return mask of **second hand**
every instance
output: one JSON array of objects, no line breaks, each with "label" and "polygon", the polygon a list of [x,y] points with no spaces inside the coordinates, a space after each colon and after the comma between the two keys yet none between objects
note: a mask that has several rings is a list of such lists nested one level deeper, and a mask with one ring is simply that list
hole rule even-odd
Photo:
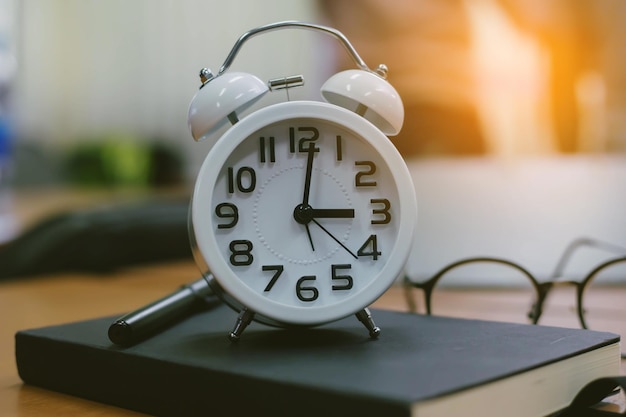
[{"label": "second hand", "polygon": [[356,259],[358,259],[357,255],[356,255],[347,247],[332,234],[316,220],[312,218],[312,221],[334,240],[351,255]]}]

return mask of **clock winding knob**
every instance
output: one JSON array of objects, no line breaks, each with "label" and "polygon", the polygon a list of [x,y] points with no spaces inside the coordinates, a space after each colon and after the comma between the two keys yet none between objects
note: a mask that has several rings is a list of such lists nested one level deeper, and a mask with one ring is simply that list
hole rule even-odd
[{"label": "clock winding knob", "polygon": [[202,68],[199,73],[200,80],[202,84],[200,88],[202,88],[207,82],[211,80],[214,76],[210,69],[208,68]]}]

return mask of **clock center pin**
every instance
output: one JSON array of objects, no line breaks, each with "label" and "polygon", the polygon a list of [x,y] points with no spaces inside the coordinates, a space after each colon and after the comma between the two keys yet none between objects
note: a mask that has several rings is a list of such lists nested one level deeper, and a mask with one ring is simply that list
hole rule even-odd
[{"label": "clock center pin", "polygon": [[300,204],[295,207],[293,214],[294,219],[300,224],[306,224],[310,223],[313,218],[313,208],[309,205]]}]

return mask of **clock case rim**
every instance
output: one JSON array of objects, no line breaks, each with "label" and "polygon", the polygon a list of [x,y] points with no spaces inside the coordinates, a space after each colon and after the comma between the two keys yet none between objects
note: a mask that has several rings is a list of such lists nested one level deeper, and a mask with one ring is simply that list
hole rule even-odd
[{"label": "clock case rim", "polygon": [[[193,256],[204,277],[219,298],[237,312],[247,308],[255,313],[254,320],[269,325],[283,327],[315,326],[341,319],[357,312],[368,306],[381,296],[393,283],[402,271],[410,253],[417,214],[417,204],[414,186],[406,163],[389,138],[368,120],[353,112],[333,104],[315,101],[301,100],[273,104],[254,112],[241,119],[220,137],[205,158],[198,174],[191,199],[188,218],[188,230]],[[394,245],[394,250],[382,271],[376,277],[363,291],[368,291],[367,301],[357,308],[339,308],[340,304],[322,307],[296,307],[281,305],[263,298],[244,284],[238,287],[253,295],[252,299],[257,299],[260,303],[249,303],[250,297],[243,300],[234,294],[228,280],[224,275],[237,275],[226,264],[224,258],[211,248],[205,248],[207,241],[198,239],[195,229],[200,219],[195,219],[194,214],[200,211],[197,197],[204,185],[213,187],[213,183],[206,183],[211,179],[216,180],[225,160],[241,142],[260,129],[271,124],[297,118],[319,119],[329,123],[339,125],[367,141],[381,156],[387,164],[399,190],[398,197],[400,201],[400,219],[399,232]],[[263,307],[272,305],[288,312],[281,314],[275,314]],[[216,247],[217,243],[212,233],[208,233],[209,246]],[[320,318],[311,319],[311,310],[326,312],[315,316]],[[208,227],[214,226],[210,215],[200,221],[208,221]],[[385,141],[372,140],[372,132]],[[207,259],[206,252],[216,254],[213,259]],[[384,271],[390,275],[381,281],[380,277]],[[208,169],[213,174],[207,179],[205,173]],[[375,283],[377,291],[369,288]],[[339,309],[340,313],[328,314]],[[307,314],[295,313],[306,310]],[[211,167],[218,166],[217,170]]]}]

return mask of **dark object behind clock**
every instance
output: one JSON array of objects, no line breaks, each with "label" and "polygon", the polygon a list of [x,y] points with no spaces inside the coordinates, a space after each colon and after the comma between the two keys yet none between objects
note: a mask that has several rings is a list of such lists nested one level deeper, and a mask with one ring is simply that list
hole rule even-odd
[{"label": "dark object behind clock", "polygon": [[104,273],[123,267],[182,259],[193,259],[188,236],[187,221],[189,199],[149,199],[133,202],[127,202],[57,214],[42,221],[11,242],[0,248],[0,280],[32,275],[65,272],[81,272]]}]

